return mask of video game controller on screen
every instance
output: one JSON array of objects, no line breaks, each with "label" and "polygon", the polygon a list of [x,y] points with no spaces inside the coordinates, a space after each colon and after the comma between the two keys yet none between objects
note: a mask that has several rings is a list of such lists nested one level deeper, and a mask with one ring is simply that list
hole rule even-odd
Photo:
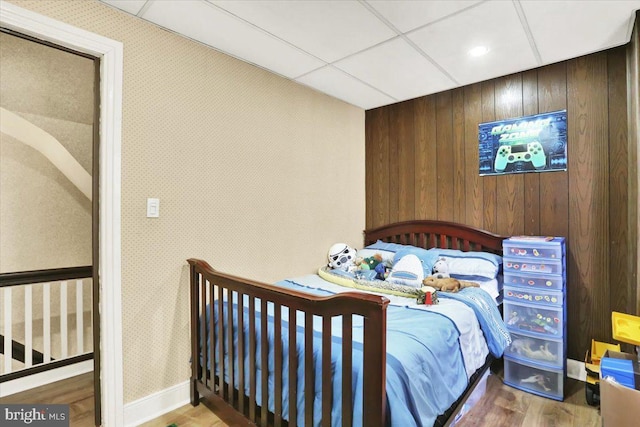
[{"label": "video game controller on screen", "polygon": [[509,164],[521,161],[526,162],[530,162],[536,170],[544,169],[546,165],[546,156],[541,145],[537,140],[526,144],[510,145],[504,145],[499,148],[495,159],[494,168],[496,172],[503,172]]}]

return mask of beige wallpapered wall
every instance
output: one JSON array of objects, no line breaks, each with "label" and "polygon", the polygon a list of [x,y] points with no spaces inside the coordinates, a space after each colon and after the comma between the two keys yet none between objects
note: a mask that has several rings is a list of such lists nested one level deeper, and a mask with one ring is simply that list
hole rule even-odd
[{"label": "beige wallpapered wall", "polygon": [[[221,270],[266,281],[310,273],[323,263],[328,247],[337,240],[361,246],[365,211],[364,184],[364,111],[198,44],[94,1],[9,1],[14,4],[124,43],[123,127],[122,132],[122,259],[124,398],[127,403],[189,379],[188,274],[185,258],[202,257]],[[146,197],[160,198],[160,219],[145,218]]]}]

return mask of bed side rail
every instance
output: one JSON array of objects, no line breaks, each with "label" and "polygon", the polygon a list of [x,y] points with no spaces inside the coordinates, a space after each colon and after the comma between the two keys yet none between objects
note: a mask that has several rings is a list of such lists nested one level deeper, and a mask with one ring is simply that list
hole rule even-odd
[{"label": "bed side rail", "polygon": [[[299,343],[296,328],[282,328],[284,322],[296,325],[296,312],[304,312],[305,324],[310,324],[315,316],[322,318],[321,349],[321,412],[322,426],[330,426],[333,396],[331,349],[331,317],[342,316],[342,373],[342,384],[340,401],[343,427],[351,427],[353,410],[352,372],[353,360],[352,319],[355,314],[364,317],[363,369],[363,426],[380,426],[384,425],[386,405],[385,383],[386,351],[386,311],[389,300],[381,296],[352,292],[326,297],[319,297],[215,271],[206,261],[189,259],[190,268],[192,369],[191,403],[197,406],[201,394],[220,405],[224,405],[243,415],[253,424],[296,427],[298,415],[296,405],[289,405],[288,413],[283,415],[283,358],[288,357],[288,393],[286,397],[289,402],[298,402],[298,355],[294,350],[283,354],[282,340],[286,340],[289,349],[295,349]],[[313,328],[304,328],[304,387],[304,425],[312,425],[315,376],[313,353]],[[262,369],[260,378],[262,402],[272,397],[274,404],[273,414],[264,403],[259,409],[256,400],[257,385],[256,368],[259,357],[260,366],[267,366],[272,352],[275,369],[273,388],[268,387],[268,370]],[[256,313],[267,313],[267,304],[273,304],[273,351],[256,351],[257,347],[264,349],[271,345],[267,340],[267,317]],[[225,319],[218,322],[214,333],[214,315],[210,316],[206,326],[206,307],[217,305],[217,314]],[[248,338],[243,327],[237,327],[237,346],[233,345],[233,329],[234,315],[237,325],[248,325]],[[245,384],[248,380],[249,395],[238,391],[234,384]],[[248,298],[248,311],[243,310],[243,304],[234,304],[233,300],[242,301]],[[208,369],[200,365],[200,355],[211,362]],[[288,319],[282,319],[282,307],[288,307]],[[242,363],[233,363],[247,358],[248,371]],[[222,374],[216,376],[214,372],[225,372],[227,379]],[[208,339],[203,339],[202,333],[208,333]]]}]

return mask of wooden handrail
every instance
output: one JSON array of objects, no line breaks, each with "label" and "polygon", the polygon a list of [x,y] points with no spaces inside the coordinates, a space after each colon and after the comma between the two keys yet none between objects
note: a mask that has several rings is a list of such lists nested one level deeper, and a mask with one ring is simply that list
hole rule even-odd
[{"label": "wooden handrail", "polygon": [[80,267],[75,267],[52,269],[27,271],[6,273],[0,274],[0,288],[4,287],[47,282],[55,282],[59,281],[92,277],[93,273],[93,266],[82,266]]}]

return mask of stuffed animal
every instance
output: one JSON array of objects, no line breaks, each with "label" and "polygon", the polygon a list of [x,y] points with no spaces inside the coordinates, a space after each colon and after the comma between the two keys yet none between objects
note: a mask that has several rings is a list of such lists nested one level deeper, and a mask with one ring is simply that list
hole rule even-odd
[{"label": "stuffed animal", "polygon": [[357,257],[355,261],[356,266],[363,270],[375,270],[378,265],[383,262],[382,255],[378,254],[374,254],[373,256],[366,258]]},{"label": "stuffed animal", "polygon": [[439,278],[432,275],[428,277],[423,280],[423,285],[432,287],[443,292],[457,292],[461,289],[469,287],[480,287],[477,283],[460,280],[448,277],[443,278]]},{"label": "stuffed animal", "polygon": [[513,351],[520,355],[530,358],[541,360],[551,361],[555,361],[557,357],[549,349],[549,344],[547,341],[544,345],[540,345],[536,351],[531,347],[535,345],[533,340],[531,339],[522,338],[513,340],[511,347],[511,351]]},{"label": "stuffed animal", "polygon": [[435,263],[433,267],[432,268],[432,275],[437,278],[448,278],[450,277],[448,265],[445,258],[441,257],[435,262]]},{"label": "stuffed animal", "polygon": [[328,255],[328,265],[330,268],[343,270],[348,271],[354,266],[354,262],[356,258],[356,250],[344,243],[336,243],[329,248]]}]

